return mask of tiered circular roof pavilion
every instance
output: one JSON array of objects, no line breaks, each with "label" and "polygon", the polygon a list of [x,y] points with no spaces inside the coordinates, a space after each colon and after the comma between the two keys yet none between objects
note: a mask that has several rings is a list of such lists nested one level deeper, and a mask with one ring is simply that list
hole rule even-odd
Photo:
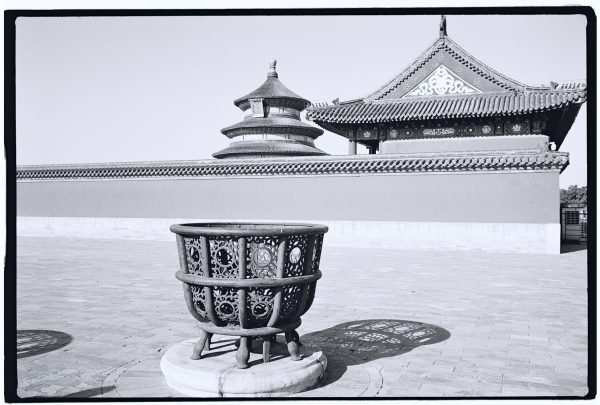
[{"label": "tiered circular roof pavilion", "polygon": [[276,61],[272,59],[266,81],[258,88],[252,92],[235,100],[234,104],[246,113],[244,120],[238,123],[222,129],[222,133],[233,140],[229,147],[213,154],[215,158],[245,158],[268,157],[308,156],[325,155],[327,154],[314,146],[314,139],[323,134],[323,130],[304,123],[300,120],[300,113],[310,105],[309,101],[289,90],[279,79],[276,70]]}]

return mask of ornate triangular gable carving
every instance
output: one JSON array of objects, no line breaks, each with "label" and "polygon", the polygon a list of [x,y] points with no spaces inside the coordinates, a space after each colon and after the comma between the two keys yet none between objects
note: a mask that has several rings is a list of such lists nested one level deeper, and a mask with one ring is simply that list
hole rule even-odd
[{"label": "ornate triangular gable carving", "polygon": [[462,79],[448,68],[442,64],[441,64],[428,76],[420,83],[407,93],[405,97],[439,96],[444,95],[469,94],[478,93],[482,93],[482,91]]}]

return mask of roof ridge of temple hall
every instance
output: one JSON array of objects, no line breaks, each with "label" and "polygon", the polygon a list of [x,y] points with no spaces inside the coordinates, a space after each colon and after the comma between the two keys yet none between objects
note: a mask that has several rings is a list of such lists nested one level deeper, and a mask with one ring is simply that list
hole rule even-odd
[{"label": "roof ridge of temple hall", "polygon": [[[474,74],[481,77],[497,88],[497,91],[483,91],[487,94],[498,92],[506,92],[525,93],[529,91],[566,91],[571,90],[566,86],[528,85],[520,82],[501,73],[475,57],[459,45],[448,36],[445,16],[441,15],[440,28],[438,38],[405,68],[399,73],[372,92],[365,96],[346,101],[337,101],[334,106],[352,104],[363,102],[368,103],[381,101],[407,82],[415,81],[415,75],[434,58],[439,58],[439,65],[446,67],[443,59],[445,55],[437,56],[441,52],[445,52],[463,65]],[[578,81],[572,90],[581,90],[586,88],[585,81]],[[333,107],[316,103],[307,109],[312,110],[327,107]],[[398,99],[407,95],[402,93],[401,97],[393,97]],[[427,77],[418,77],[418,81]],[[451,73],[457,73],[450,68]]]},{"label": "roof ridge of temple hall", "polygon": [[450,38],[444,30],[444,35],[440,34],[438,38],[410,64],[403,70],[384,85],[377,90],[362,98],[365,102],[369,102],[385,96],[411,77],[428,62],[436,56],[440,51],[445,50],[450,54],[454,56],[476,72],[482,75],[506,90],[512,90],[516,91],[525,89],[527,86],[495,70],[485,63],[476,58]]},{"label": "roof ridge of temple hall", "polygon": [[470,117],[496,117],[538,113],[573,107],[564,124],[559,126],[562,132],[567,131],[575,116],[577,107],[587,100],[587,84],[583,80],[534,86],[521,83],[500,73],[474,57],[449,38],[444,16],[442,16],[438,38],[407,67],[384,85],[365,97],[346,101],[337,100],[331,104],[315,104],[307,108],[306,118],[324,128],[344,136],[350,136],[347,127],[335,127],[335,125],[351,125],[365,123],[381,123],[402,122],[407,120],[438,119]]},{"label": "roof ridge of temple hall", "polygon": [[[369,153],[375,153],[380,146],[392,147],[387,141],[408,139],[412,137],[428,139],[434,136],[438,138],[467,137],[480,133],[492,136],[502,136],[516,134],[541,134],[549,136],[556,147],[560,146],[576,117],[580,107],[587,99],[587,84],[583,80],[534,86],[523,84],[500,73],[474,57],[448,37],[445,17],[441,16],[439,37],[407,67],[384,85],[365,97],[347,101],[337,99],[330,104],[316,104],[307,108],[306,118],[325,129],[348,139],[350,153],[354,153],[357,142],[369,148]],[[444,133],[437,133],[431,128],[445,126]],[[415,129],[417,122],[420,129]]]}]

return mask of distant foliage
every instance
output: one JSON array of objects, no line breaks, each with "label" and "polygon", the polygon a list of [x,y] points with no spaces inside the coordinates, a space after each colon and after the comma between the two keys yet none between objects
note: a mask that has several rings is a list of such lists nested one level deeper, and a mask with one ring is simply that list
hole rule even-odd
[{"label": "distant foliage", "polygon": [[579,187],[575,185],[571,185],[566,189],[560,189],[560,203],[570,203],[587,204],[587,186]]}]

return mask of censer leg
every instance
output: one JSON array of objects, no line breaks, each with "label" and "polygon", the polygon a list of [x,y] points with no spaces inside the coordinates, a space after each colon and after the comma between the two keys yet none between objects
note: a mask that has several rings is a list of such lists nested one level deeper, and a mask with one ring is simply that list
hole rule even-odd
[{"label": "censer leg", "polygon": [[263,363],[265,363],[269,362],[270,358],[270,347],[271,345],[270,336],[265,336],[263,340]]},{"label": "censer leg", "polygon": [[250,355],[251,337],[240,337],[240,345],[237,351],[236,356],[237,364],[237,368],[243,369],[248,368],[248,362]]},{"label": "censer leg", "polygon": [[201,354],[203,350],[205,347],[206,342],[208,338],[208,333],[204,331],[201,331],[201,334],[199,340],[194,344],[193,348],[193,352],[191,358],[193,360],[197,360],[201,358]]},{"label": "censer leg", "polygon": [[291,332],[293,336],[294,341],[296,341],[299,347],[302,347],[302,343],[301,343],[299,335],[296,330],[292,330]]},{"label": "censer leg", "polygon": [[263,362],[265,363],[270,361],[270,347],[276,343],[276,335],[274,334],[275,335],[264,336],[263,339]]},{"label": "censer leg", "polygon": [[207,337],[206,342],[204,348],[204,350],[211,350],[210,345],[211,347],[211,340],[213,336],[213,333],[207,333]]},{"label": "censer leg", "polygon": [[[299,353],[299,346],[297,341],[294,336],[295,331],[285,332],[286,343],[287,341],[287,347],[291,357],[290,357],[292,361],[296,361],[301,360],[302,357]],[[297,332],[296,335],[297,337]]]}]

